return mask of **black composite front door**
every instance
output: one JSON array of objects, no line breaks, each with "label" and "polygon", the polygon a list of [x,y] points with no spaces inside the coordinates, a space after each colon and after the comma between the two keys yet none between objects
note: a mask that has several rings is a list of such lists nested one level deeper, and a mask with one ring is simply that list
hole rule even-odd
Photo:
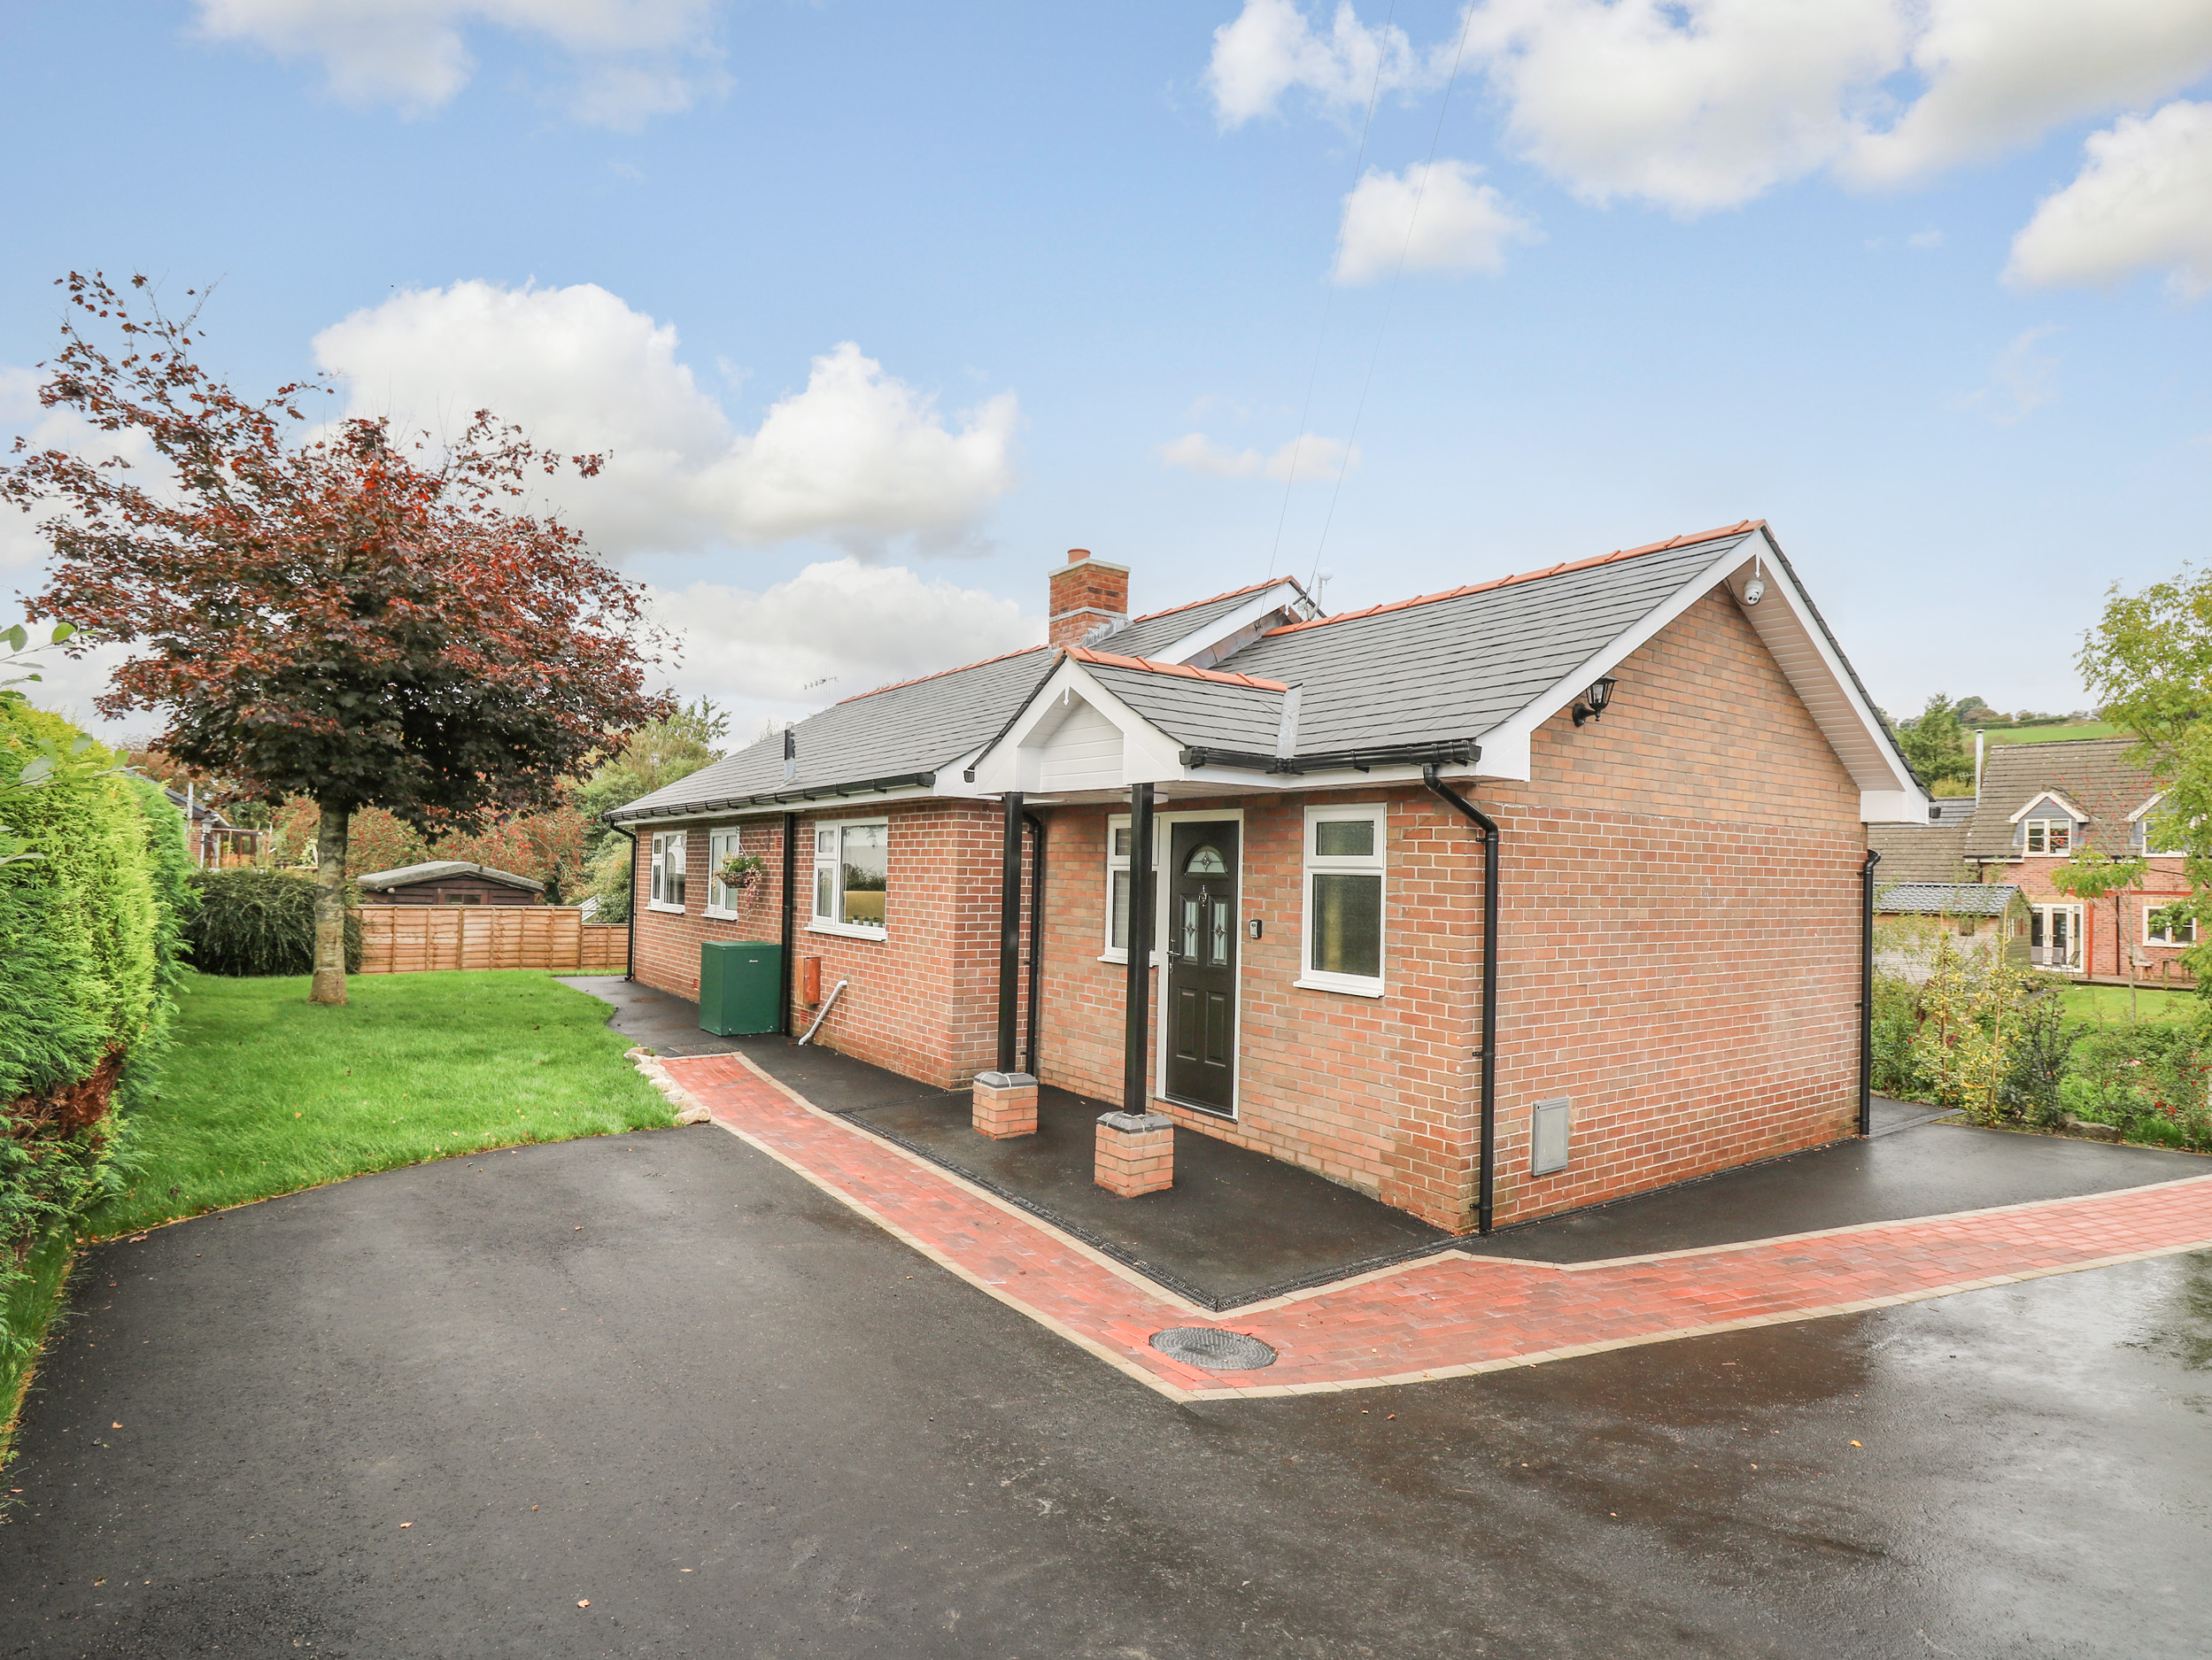
[{"label": "black composite front door", "polygon": [[1168,863],[1166,936],[1167,1093],[1180,1101],[1230,1116],[1234,1111],[1236,1000],[1238,823],[1228,822],[1173,822]]}]

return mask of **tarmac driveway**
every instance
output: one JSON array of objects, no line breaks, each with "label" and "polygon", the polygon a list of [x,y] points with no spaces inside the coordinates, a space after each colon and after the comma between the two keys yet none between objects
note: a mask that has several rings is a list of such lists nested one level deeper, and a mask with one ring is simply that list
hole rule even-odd
[{"label": "tarmac driveway", "polygon": [[0,1655],[24,1656],[677,1656],[2202,1655],[2212,1602],[2212,1255],[2168,1257],[1854,1316],[1691,1340],[1473,1378],[1342,1395],[1183,1405],[1163,1399],[937,1268],[732,1136],[706,1126],[486,1154],[372,1177],[173,1227],[91,1255],[73,1323],[39,1374],[0,1534]]}]

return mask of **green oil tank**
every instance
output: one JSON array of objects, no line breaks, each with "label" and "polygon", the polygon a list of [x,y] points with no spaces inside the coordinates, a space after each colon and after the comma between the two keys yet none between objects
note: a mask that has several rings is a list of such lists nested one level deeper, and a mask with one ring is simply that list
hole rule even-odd
[{"label": "green oil tank", "polygon": [[712,941],[702,944],[700,981],[700,1027],[718,1036],[731,1036],[771,1033],[780,1030],[779,1008],[783,963],[781,945],[771,941]]}]

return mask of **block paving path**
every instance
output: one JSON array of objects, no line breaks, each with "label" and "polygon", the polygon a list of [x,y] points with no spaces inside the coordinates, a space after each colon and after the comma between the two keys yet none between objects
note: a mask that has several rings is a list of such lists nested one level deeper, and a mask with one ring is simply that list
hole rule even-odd
[{"label": "block paving path", "polygon": [[[814,1106],[738,1054],[668,1058],[654,1064],[727,1129],[963,1278],[1161,1393],[1186,1401],[1340,1391],[1450,1378],[1744,1327],[1836,1315],[2212,1247],[2212,1175],[2109,1193],[1651,1255],[1566,1265],[1476,1256],[1453,1250],[1215,1316],[971,1184]],[[1274,1347],[1280,1359],[1262,1370],[1210,1372],[1159,1353],[1147,1340],[1161,1328],[1197,1324],[1249,1333]]]}]

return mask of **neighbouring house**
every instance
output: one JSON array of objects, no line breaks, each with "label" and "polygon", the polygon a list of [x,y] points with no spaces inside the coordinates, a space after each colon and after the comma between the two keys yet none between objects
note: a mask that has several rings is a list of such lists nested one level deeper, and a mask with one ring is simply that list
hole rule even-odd
[{"label": "neighbouring house", "polygon": [[[1127,569],[1076,551],[1050,574],[1048,645],[852,698],[607,816],[634,844],[635,977],[696,998],[702,943],[735,938],[784,941],[785,1028],[933,1085],[972,1086],[986,1133],[1018,1133],[1032,1077],[1101,1103],[1099,1178],[1119,1193],[1144,1191],[1169,1123],[1293,1161],[1451,1230],[1526,1221],[1852,1134],[1861,1109],[1860,973],[1868,942],[1867,825],[1928,822],[1929,800],[1765,524],[1751,522],[1332,616],[1287,578],[1132,618]],[[757,876],[734,887],[718,877],[733,853],[758,858]]]},{"label": "neighbouring house", "polygon": [[[2106,738],[1997,745],[1988,748],[1960,854],[1983,882],[2015,884],[2024,897],[2030,961],[2038,968],[2088,977],[2193,983],[2177,959],[2195,940],[2195,921],[2170,908],[2192,893],[2181,852],[2161,847],[2160,782],[2133,757],[2133,739]],[[2062,892],[2050,876],[2076,850],[2087,847],[2117,857],[2146,856],[2149,869],[2140,886],[2093,901]]]},{"label": "neighbouring house", "polygon": [[501,869],[463,861],[435,861],[361,876],[356,883],[365,904],[425,905],[530,906],[541,903],[544,883]]},{"label": "neighbouring house", "polygon": [[194,791],[182,791],[164,784],[164,795],[186,816],[188,855],[197,868],[213,869],[254,862],[268,831],[235,825]]},{"label": "neighbouring house", "polygon": [[1986,956],[2013,946],[2015,961],[2027,962],[2028,905],[2016,884],[1968,882],[1906,882],[1877,885],[1875,913],[1893,925],[1876,930],[1876,967],[1918,983],[1927,978],[1938,933],[1961,952]]}]

